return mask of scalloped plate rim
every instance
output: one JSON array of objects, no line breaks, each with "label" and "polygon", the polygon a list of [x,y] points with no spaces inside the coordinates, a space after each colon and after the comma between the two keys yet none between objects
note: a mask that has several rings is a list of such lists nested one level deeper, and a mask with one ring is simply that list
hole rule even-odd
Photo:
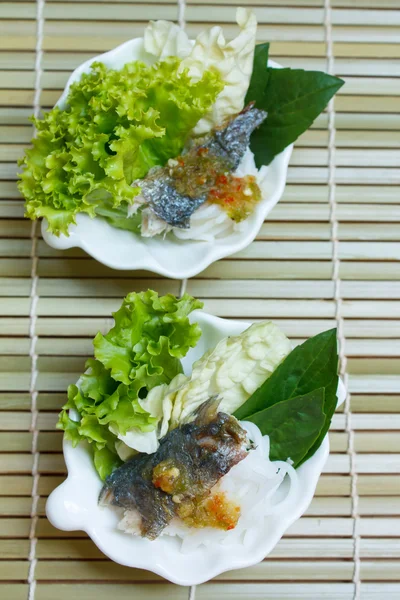
[{"label": "scalloped plate rim", "polygon": [[[155,573],[176,584],[189,586],[203,583],[220,574],[232,569],[244,568],[258,563],[273,550],[285,532],[307,509],[313,497],[320,476],[329,454],[329,440],[327,435],[317,452],[297,470],[299,477],[303,478],[308,484],[300,497],[295,509],[291,514],[279,515],[280,525],[255,551],[251,552],[243,546],[243,555],[226,556],[221,552],[221,560],[208,567],[207,572],[196,573],[195,566],[188,575],[187,569],[170,568],[159,562],[153,562],[152,552],[144,552],[148,545],[154,543],[143,539],[143,551],[135,556],[131,555],[128,560],[125,553],[117,556],[118,552],[108,548],[101,534],[102,530],[90,523],[86,524],[82,521],[78,524],[71,525],[71,520],[66,507],[68,496],[68,488],[72,488],[76,482],[87,481],[76,467],[74,453],[83,451],[87,458],[89,451],[81,446],[74,449],[68,441],[63,441],[63,450],[68,472],[67,478],[50,495],[46,504],[46,515],[54,526],[67,531],[81,530],[86,532],[100,550],[113,561],[125,566],[144,569]],[[201,310],[192,313],[192,320],[196,319],[207,336],[207,326],[221,338],[227,335],[236,335],[250,325],[249,321],[234,321],[213,316]],[[346,394],[343,383],[339,380],[338,395],[338,406],[343,402]],[[187,366],[191,355],[196,350],[191,350],[185,360]],[[223,546],[224,553],[229,550],[229,546]],[[59,508],[65,512],[64,519]],[[130,536],[119,532],[125,538]],[[178,558],[181,553],[177,551]],[[206,554],[208,549],[203,550]]]}]

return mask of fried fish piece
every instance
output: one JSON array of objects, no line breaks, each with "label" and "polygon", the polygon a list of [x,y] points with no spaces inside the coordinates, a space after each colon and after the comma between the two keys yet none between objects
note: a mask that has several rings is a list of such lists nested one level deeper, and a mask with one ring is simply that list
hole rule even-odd
[{"label": "fried fish piece", "polygon": [[[205,202],[219,175],[232,172],[237,168],[249,145],[251,133],[265,120],[267,113],[250,105],[222,127],[214,130],[211,134],[193,146],[183,155],[169,161],[166,167],[155,167],[150,171],[145,179],[137,181],[132,184],[141,187],[140,195],[137,199],[138,204],[146,206],[145,210],[150,211],[159,219],[171,227],[188,228],[190,224],[190,216]],[[161,225],[157,222],[158,230]],[[146,227],[142,233],[146,234]]]},{"label": "fried fish piece", "polygon": [[218,411],[219,399],[212,398],[201,406],[194,421],[176,428],[168,433],[161,441],[158,450],[152,455],[138,454],[111,474],[106,481],[100,494],[99,501],[100,505],[110,505],[119,507],[127,511],[125,523],[130,523],[130,531],[154,540],[175,516],[184,515],[189,516],[201,500],[208,496],[212,487],[236,464],[247,457],[249,446],[246,432],[233,416]]}]

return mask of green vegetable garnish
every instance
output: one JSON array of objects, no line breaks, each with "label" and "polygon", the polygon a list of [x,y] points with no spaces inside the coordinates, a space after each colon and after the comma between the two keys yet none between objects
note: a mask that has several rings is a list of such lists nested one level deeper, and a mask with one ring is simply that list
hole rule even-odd
[{"label": "green vegetable garnish", "polygon": [[[269,415],[273,415],[275,426],[280,420],[285,421],[289,412],[291,416],[291,435],[280,440],[279,447],[274,447],[271,439],[271,450],[276,458],[285,460],[290,457],[296,466],[314,454],[321,444],[328,430],[337,404],[338,368],[336,329],[332,329],[315,336],[295,348],[283,361],[272,374],[246,401],[234,414],[240,420],[249,420],[257,424],[263,434],[270,434],[272,426]],[[300,444],[305,432],[304,423],[303,404],[306,399],[310,404],[310,413],[307,417],[307,427],[311,432],[312,420],[314,429],[317,434],[313,440],[311,435],[307,449],[304,443],[299,454],[305,449],[305,453],[296,461],[291,454],[292,443]],[[321,408],[325,417],[320,425],[321,413],[319,409],[322,397]],[[268,413],[270,407],[274,407],[274,412]],[[296,398],[296,402],[286,403]],[[323,390],[323,396],[319,390]]]},{"label": "green vegetable garnish", "polygon": [[323,387],[302,396],[297,396],[273,405],[246,419],[258,425],[263,435],[268,435],[270,442],[270,460],[286,460],[289,456],[295,467],[299,465],[316,441],[326,420],[326,416],[323,410],[325,392]]},{"label": "green vegetable garnish", "polygon": [[[68,235],[68,228],[75,220],[76,213],[84,212],[92,216],[101,215],[111,219],[113,226],[127,228],[125,220],[119,221],[139,190],[130,186],[135,179],[144,177],[153,165],[164,165],[167,160],[181,153],[189,133],[198,121],[211,107],[224,86],[217,71],[205,71],[197,82],[192,81],[186,70],[179,71],[181,61],[175,57],[149,66],[137,61],[124,65],[120,71],[109,69],[101,63],[93,63],[90,74],[83,74],[81,80],[70,87],[65,111],[55,107],[41,119],[33,120],[38,134],[33,141],[33,146],[19,163],[23,167],[19,188],[26,201],[26,216],[32,219],[46,217],[51,233]],[[122,205],[122,214],[117,210],[115,216],[109,213]]]},{"label": "green vegetable garnish", "polygon": [[308,71],[288,68],[278,69],[267,67],[268,53],[268,44],[256,45],[254,57],[253,70],[246,98],[245,103],[254,102],[257,108],[267,111],[268,115],[263,124],[252,134],[250,147],[254,154],[257,168],[270,164],[275,156],[281,152],[310,127],[315,119],[324,109],[330,100],[345,82],[341,79],[318,71]]},{"label": "green vegetable garnish", "polygon": [[117,433],[123,435],[133,428],[142,432],[154,431],[158,420],[141,407],[140,401],[151,389],[160,384],[170,382],[175,375],[182,372],[181,358],[185,356],[190,347],[194,347],[202,333],[197,324],[190,324],[188,316],[194,309],[202,307],[202,303],[186,294],[180,300],[170,294],[160,297],[152,290],[139,293],[131,293],[125,298],[121,307],[114,315],[115,325],[106,335],[97,334],[94,341],[95,359],[89,359],[86,364],[87,371],[82,375],[77,385],[68,386],[68,400],[60,414],[57,427],[65,431],[65,437],[75,446],[84,439],[93,445],[95,466],[102,479],[112,472],[121,462],[116,449]]},{"label": "green vegetable garnish", "polygon": [[[57,427],[65,431],[65,436],[75,446],[85,439],[93,446],[95,467],[103,479],[121,463],[120,455],[125,461],[144,433],[149,445],[156,434],[156,427],[174,428],[192,420],[199,407],[211,397],[221,396],[220,411],[233,413],[236,418],[256,423],[262,434],[270,437],[270,459],[275,460],[291,459],[296,467],[313,455],[319,447],[327,432],[337,403],[338,365],[336,328],[311,338],[290,352],[290,344],[285,335],[270,322],[254,324],[238,336],[225,338],[193,365],[193,372],[190,378],[183,375],[181,360],[202,335],[199,326],[189,322],[189,313],[203,306],[201,302],[186,294],[180,300],[170,294],[160,297],[155,291],[128,294],[118,311],[113,314],[115,323],[107,334],[98,333],[93,341],[95,358],[87,360],[86,371],[75,385],[68,387],[68,403],[63,407]],[[249,388],[255,391],[250,395]]]},{"label": "green vegetable garnish", "polygon": [[[130,385],[133,381],[139,390],[143,387],[149,388],[160,383],[169,383],[175,375],[183,371],[179,359],[184,357],[190,348],[195,346],[201,335],[201,330],[197,324],[190,324],[188,314],[194,310],[202,307],[203,303],[186,294],[180,300],[171,294],[161,297],[151,289],[146,292],[128,294],[120,309],[113,314],[115,325],[105,336],[98,332],[94,340],[95,356],[110,371],[113,379]],[[142,379],[147,385],[141,385]]]},{"label": "green vegetable garnish", "polygon": [[266,80],[266,76],[265,74],[268,62],[269,48],[269,43],[255,45],[253,63],[253,69],[245,100],[245,104],[249,102],[255,102],[256,108],[262,108],[262,103],[264,100],[264,95]]},{"label": "green vegetable garnish", "polygon": [[127,230],[140,235],[142,219],[141,211],[140,209],[134,214],[128,217],[128,207],[126,203],[122,203],[117,207],[113,207],[112,202],[105,202],[100,206],[96,206],[96,215],[103,217],[113,226],[117,228]]}]

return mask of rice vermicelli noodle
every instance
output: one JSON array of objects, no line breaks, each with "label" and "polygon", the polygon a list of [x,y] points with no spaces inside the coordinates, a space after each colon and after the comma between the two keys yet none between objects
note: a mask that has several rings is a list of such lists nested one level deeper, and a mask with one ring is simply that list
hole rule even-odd
[{"label": "rice vermicelli noodle", "polygon": [[[242,427],[247,431],[249,439],[253,442],[255,448],[251,450],[246,458],[233,467],[212,489],[212,493],[224,492],[228,499],[240,506],[241,515],[235,528],[229,531],[209,527],[199,528],[189,527],[176,518],[165,528],[161,535],[175,536],[181,540],[181,552],[188,553],[195,550],[201,545],[208,546],[218,544],[228,544],[241,543],[246,547],[250,546],[254,537],[259,531],[260,523],[264,518],[277,512],[281,513],[297,493],[299,484],[297,473],[289,462],[279,461],[270,461],[269,456],[269,436],[263,436],[255,424],[248,422],[241,422]],[[138,516],[128,510],[118,527],[127,533],[138,533]]]}]

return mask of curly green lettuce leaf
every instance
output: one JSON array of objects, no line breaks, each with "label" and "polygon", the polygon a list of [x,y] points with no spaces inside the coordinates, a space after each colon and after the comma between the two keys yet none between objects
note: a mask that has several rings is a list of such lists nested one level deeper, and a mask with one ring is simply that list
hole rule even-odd
[{"label": "curly green lettuce leaf", "polygon": [[121,464],[120,455],[128,455],[121,452],[121,445],[128,445],[137,451],[155,451],[157,444],[156,428],[162,416],[149,408],[142,400],[154,387],[169,383],[182,369],[180,360],[198,341],[201,331],[197,324],[191,324],[188,316],[194,309],[202,307],[202,303],[186,294],[180,300],[171,294],[160,297],[152,290],[140,293],[131,293],[125,298],[121,307],[114,315],[116,325],[105,335],[98,333],[94,341],[95,358],[87,360],[86,370],[77,383],[68,387],[68,400],[60,414],[57,428],[64,430],[66,438],[75,446],[84,440],[93,448],[95,466],[102,480]]},{"label": "curly green lettuce leaf", "polygon": [[114,443],[113,437],[106,426],[100,423],[95,414],[96,404],[94,400],[83,393],[79,386],[71,384],[68,388],[68,401],[63,407],[58,420],[56,427],[63,430],[65,434],[65,438],[71,441],[75,448],[80,442],[85,440],[94,445],[97,449],[101,449],[107,446],[112,452]]},{"label": "curly green lettuce leaf", "polygon": [[136,386],[143,384],[140,389],[144,388],[146,392],[153,387],[162,383],[169,383],[174,376],[182,372],[180,359],[184,357],[190,348],[195,346],[201,334],[198,324],[190,324],[188,316],[193,310],[202,307],[202,303],[186,294],[180,300],[170,294],[160,297],[152,289],[145,292],[128,294],[120,309],[114,314],[115,326],[105,335],[98,333],[94,339],[95,357],[110,371],[112,378],[127,385],[134,381]]},{"label": "curly green lettuce leaf", "polygon": [[[108,476],[113,470],[121,464],[116,445],[119,435],[124,435],[131,430],[146,432],[153,431],[157,423],[157,419],[144,410],[138,402],[137,391],[134,386],[130,388],[113,380],[102,364],[94,360],[89,360],[87,364],[88,370],[80,379],[78,385],[71,385],[68,389],[68,401],[64,406],[59,416],[57,428],[64,430],[66,439],[71,441],[74,448],[82,441],[88,442],[93,450],[95,466],[102,480]],[[108,376],[109,382],[104,385]]]},{"label": "curly green lettuce leaf", "polygon": [[68,227],[76,222],[76,215],[82,212],[94,217],[105,208],[111,209],[132,204],[139,190],[131,185],[136,179],[144,177],[151,167],[165,164],[166,160],[181,153],[189,133],[203,115],[208,112],[224,86],[218,71],[206,70],[196,82],[177,58],[170,58],[150,66],[138,61],[126,64],[120,71],[109,69],[102,63],[93,63],[90,71],[70,87],[65,110],[55,107],[41,119],[34,119],[37,135],[21,162],[22,170],[18,187],[26,200],[26,216],[32,219],[47,218],[49,232],[68,235]]},{"label": "curly green lettuce leaf", "polygon": [[[118,383],[111,378],[108,372],[100,362],[94,359],[88,359],[86,363],[86,372],[81,376],[79,388],[81,392],[88,401],[93,400],[97,403],[112,395],[118,387]],[[79,411],[82,408],[78,406],[77,407]]]},{"label": "curly green lettuce leaf", "polygon": [[151,417],[149,413],[142,408],[138,401],[137,390],[135,386],[127,386],[121,383],[114,393],[96,407],[95,415],[101,425],[112,425],[123,435],[133,427],[138,428],[142,431],[152,431],[157,423],[157,419]]},{"label": "curly green lettuce leaf", "polygon": [[58,421],[55,427],[64,431],[64,437],[72,443],[73,447],[76,447],[79,443],[85,439],[79,432],[80,420],[76,421],[71,418],[68,410],[63,409],[59,415]]}]

